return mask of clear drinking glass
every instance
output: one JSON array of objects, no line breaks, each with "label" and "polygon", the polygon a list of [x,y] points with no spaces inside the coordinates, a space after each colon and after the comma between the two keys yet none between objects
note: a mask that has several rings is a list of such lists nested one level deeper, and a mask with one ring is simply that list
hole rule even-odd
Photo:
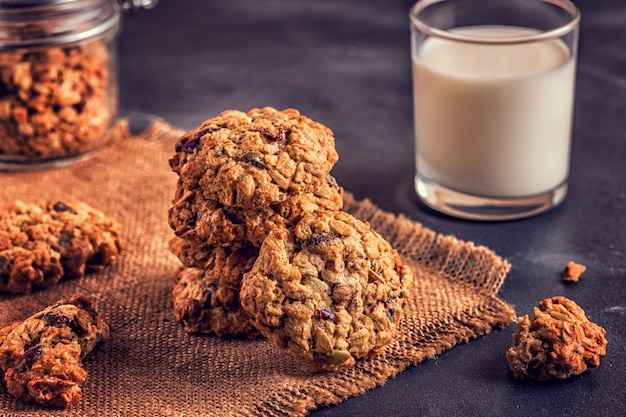
[{"label": "clear drinking glass", "polygon": [[567,0],[421,0],[410,11],[416,153],[415,189],[421,201],[435,210],[458,217],[479,220],[502,220],[526,217],[543,212],[559,204],[566,195],[570,161],[578,35],[580,16],[579,9]]}]

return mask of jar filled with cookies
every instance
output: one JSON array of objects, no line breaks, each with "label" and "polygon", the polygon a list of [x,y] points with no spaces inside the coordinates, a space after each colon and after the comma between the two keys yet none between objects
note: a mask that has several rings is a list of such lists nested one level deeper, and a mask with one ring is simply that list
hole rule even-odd
[{"label": "jar filled with cookies", "polygon": [[88,158],[108,143],[107,133],[117,114],[118,98],[116,36],[119,32],[121,7],[116,0],[0,0],[0,170],[11,171],[58,167]]}]

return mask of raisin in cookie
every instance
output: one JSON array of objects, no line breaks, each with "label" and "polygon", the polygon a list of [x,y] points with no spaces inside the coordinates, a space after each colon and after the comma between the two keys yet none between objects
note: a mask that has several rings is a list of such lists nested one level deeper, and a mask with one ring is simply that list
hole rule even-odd
[{"label": "raisin in cookie", "polygon": [[259,247],[264,239],[271,230],[278,227],[285,227],[298,216],[305,212],[318,209],[339,210],[343,207],[343,189],[332,176],[328,175],[322,185],[312,193],[298,194],[289,197],[281,202],[262,207],[248,208],[233,206],[226,206],[216,201],[206,199],[198,190],[192,191],[184,189],[180,181],[177,186],[174,200],[168,214],[169,225],[177,236],[202,245],[230,245],[234,242],[247,241]]},{"label": "raisin in cookie", "polygon": [[211,278],[204,270],[193,268],[182,268],[177,275],[172,291],[175,317],[182,323],[186,332],[191,333],[198,333],[213,334],[223,338],[254,338],[259,336],[258,331],[251,325],[248,314],[241,309],[237,290],[220,284],[217,280]]},{"label": "raisin in cookie", "polygon": [[243,308],[251,315],[254,324],[272,343],[293,355],[313,363],[315,368],[330,370],[354,365],[355,359],[370,356],[390,343],[400,322],[407,300],[412,279],[411,270],[402,263],[397,251],[367,224],[345,212],[321,211],[307,213],[290,229],[277,229],[271,232],[261,246],[259,256],[251,271],[244,275],[240,297]]},{"label": "raisin in cookie", "polygon": [[607,341],[605,337],[606,329],[588,320],[583,310],[573,301],[562,296],[556,296],[541,301],[538,308],[534,308],[534,318],[530,319],[528,315],[517,318],[516,323],[518,330],[513,336],[512,344],[506,355],[509,366],[515,377],[519,379],[529,379],[541,381],[552,379],[562,379],[582,373],[588,369],[599,366],[600,358],[606,354]]},{"label": "raisin in cookie", "polygon": [[180,138],[175,147],[176,154],[170,160],[170,168],[179,175],[185,189],[192,190],[201,189],[207,199],[217,201],[226,206],[257,207],[284,201],[289,195],[312,192],[320,187],[338,158],[332,132],[329,128],[302,115],[295,109],[278,110],[268,107],[251,110],[247,113],[230,109],[206,121]]},{"label": "raisin in cookie", "polygon": [[102,315],[96,312],[87,298],[79,296],[75,296],[68,300],[61,300],[22,322],[13,324],[0,331],[0,375],[9,394],[22,400],[60,407],[64,407],[80,400],[82,396],[81,384],[85,381],[87,374],[80,361],[100,342],[109,337],[109,327]]},{"label": "raisin in cookie", "polygon": [[47,287],[56,283],[64,277],[81,277],[89,270],[98,270],[111,263],[116,259],[122,248],[120,225],[110,217],[82,202],[64,203],[59,201],[34,204],[16,203],[4,211],[0,212],[0,292],[27,293],[35,289]]},{"label": "raisin in cookie", "polygon": [[206,244],[201,245],[192,243],[186,240],[175,237],[170,242],[170,249],[173,254],[177,256],[183,265],[189,268],[196,268],[204,270],[206,280],[213,280],[224,286],[239,290],[241,285],[241,281],[244,273],[248,272],[252,267],[258,255],[258,248],[246,242],[238,243],[234,243],[230,246],[214,246]]}]

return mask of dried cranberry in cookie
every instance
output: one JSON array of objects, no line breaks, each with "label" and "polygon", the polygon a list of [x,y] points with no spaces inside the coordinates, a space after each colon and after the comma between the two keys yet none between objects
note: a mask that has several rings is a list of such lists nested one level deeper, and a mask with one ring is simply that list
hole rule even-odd
[{"label": "dried cranberry in cookie", "polygon": [[352,366],[356,359],[367,357],[381,350],[392,341],[401,319],[412,281],[412,273],[388,242],[365,223],[342,211],[318,210],[304,214],[290,229],[277,229],[271,232],[261,246],[259,256],[251,271],[244,275],[240,295],[242,306],[252,316],[253,323],[270,342],[291,354],[312,363],[315,368],[329,370]]},{"label": "dried cranberry in cookie", "polygon": [[332,131],[327,127],[304,116],[294,109],[280,111],[270,107],[253,109],[246,113],[234,110],[225,111],[218,116],[206,121],[199,127],[190,131],[180,138],[175,147],[176,154],[170,159],[170,168],[179,175],[184,188],[188,190],[200,189],[207,199],[217,201],[226,206],[236,206],[252,208],[285,201],[291,195],[312,192],[319,188],[335,163],[338,159]]}]

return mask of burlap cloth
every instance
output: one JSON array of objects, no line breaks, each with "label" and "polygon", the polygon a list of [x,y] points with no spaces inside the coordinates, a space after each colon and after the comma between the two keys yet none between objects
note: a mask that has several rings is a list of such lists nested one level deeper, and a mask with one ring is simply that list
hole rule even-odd
[{"label": "burlap cloth", "polygon": [[381,355],[358,363],[354,368],[331,373],[312,373],[306,365],[274,348],[266,341],[228,341],[209,336],[187,335],[174,319],[170,294],[171,278],[180,264],[168,250],[168,241],[173,235],[167,224],[167,215],[177,178],[169,169],[168,160],[172,153],[172,143],[182,132],[159,120],[137,137],[132,136],[123,120],[114,130],[114,143],[92,159],[66,168],[39,172],[0,174],[1,209],[17,199],[29,202],[45,199],[60,200],[82,200],[117,218],[123,226],[125,249],[117,265],[80,279],[63,281],[55,287],[27,295],[0,295],[0,326],[23,319],[60,298],[79,293],[92,297],[97,308],[106,315],[112,330],[110,339],[86,359],[85,367],[89,374],[83,389],[84,397],[79,403],[65,410],[52,410],[14,400],[0,386],[0,416],[184,416],[213,415],[300,416],[322,404],[333,404],[376,387],[403,370],[454,346],[508,325],[514,315],[513,308],[496,296],[511,265],[487,248],[438,234],[409,219],[384,212],[368,201],[355,201],[348,193],[344,209],[369,223],[390,241],[412,268],[416,279],[409,305],[395,341]]}]

